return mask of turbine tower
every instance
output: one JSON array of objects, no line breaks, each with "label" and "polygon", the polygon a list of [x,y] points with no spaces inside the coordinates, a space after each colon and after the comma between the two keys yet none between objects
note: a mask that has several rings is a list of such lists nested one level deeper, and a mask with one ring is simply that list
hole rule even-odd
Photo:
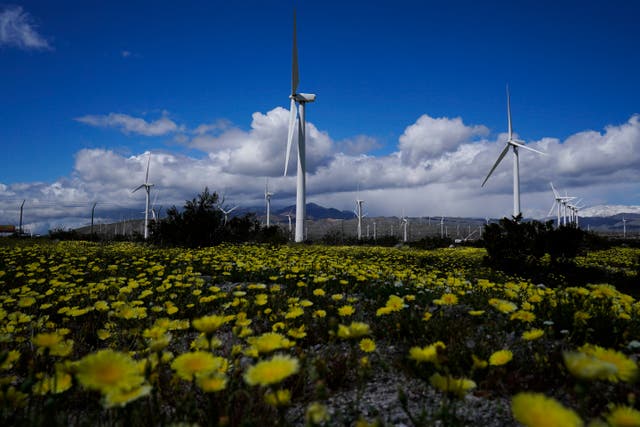
[{"label": "turbine tower", "polygon": [[513,154],[513,217],[516,218],[521,214],[520,203],[520,192],[519,169],[519,159],[518,148],[522,148],[544,155],[546,154],[536,150],[524,145],[524,141],[514,139],[511,119],[510,98],[509,90],[507,85],[508,134],[508,139],[504,148],[483,182],[481,186],[483,187],[493,172],[505,156],[509,150],[509,148],[512,148]]},{"label": "turbine tower", "polygon": [[266,226],[270,228],[270,206],[271,196],[274,194],[269,192],[268,187],[268,178],[267,178],[265,186],[265,191],[266,211]]},{"label": "turbine tower", "polygon": [[363,206],[364,200],[356,199],[356,211],[354,212],[357,218],[357,236],[358,240],[361,240],[362,236],[362,226],[363,210]]},{"label": "turbine tower", "polygon": [[408,218],[403,214],[402,218],[401,219],[401,225],[403,228],[403,242],[407,243],[407,230]]},{"label": "turbine tower", "polygon": [[139,190],[143,188],[145,189],[146,197],[145,211],[144,230],[144,239],[146,240],[148,237],[148,225],[150,205],[150,191],[153,184],[148,183],[149,173],[149,168],[150,164],[151,152],[149,152],[148,160],[146,170],[145,179],[144,183],[139,186],[131,191],[134,193]]},{"label": "turbine tower", "polygon": [[295,128],[297,124],[298,134],[298,156],[297,173],[296,206],[295,242],[302,242],[304,239],[304,232],[306,201],[306,157],[305,150],[306,128],[305,110],[306,104],[315,101],[316,94],[297,93],[299,80],[297,47],[296,38],[296,19],[294,10],[293,23],[292,75],[292,81],[289,125],[284,174],[286,177]]}]

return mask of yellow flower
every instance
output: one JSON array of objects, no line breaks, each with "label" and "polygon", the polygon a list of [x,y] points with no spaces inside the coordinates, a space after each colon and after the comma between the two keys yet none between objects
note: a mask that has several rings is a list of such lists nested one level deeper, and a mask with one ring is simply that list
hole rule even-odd
[{"label": "yellow flower", "polygon": [[56,394],[61,393],[72,387],[72,379],[70,374],[60,369],[56,369],[55,376],[46,376],[33,385],[33,393],[40,395],[45,395],[49,393]]},{"label": "yellow flower", "polygon": [[140,375],[138,367],[135,361],[127,354],[108,349],[87,355],[76,363],[76,379],[85,387],[91,389],[101,391],[104,395],[114,391],[125,390],[129,390],[139,386],[144,382],[144,378]]},{"label": "yellow flower", "polygon": [[448,393],[452,393],[460,397],[462,397],[470,390],[476,387],[476,383],[470,379],[462,378],[456,378],[448,376],[443,376],[438,373],[434,373],[430,378],[430,384],[443,392]]},{"label": "yellow flower", "polygon": [[196,376],[213,372],[225,373],[228,367],[228,363],[226,359],[212,355],[211,353],[200,351],[193,352],[185,353],[175,358],[171,365],[172,369],[176,371],[177,375],[184,380],[191,381]]},{"label": "yellow flower", "polygon": [[458,303],[458,297],[454,294],[450,293],[446,293],[442,295],[440,299],[436,299],[432,302],[437,305],[454,305]]},{"label": "yellow flower", "polygon": [[514,418],[526,427],[578,427],[583,425],[582,421],[578,415],[572,410],[565,407],[554,399],[539,393],[535,393],[523,392],[516,395],[512,398],[511,408]]},{"label": "yellow flower", "polygon": [[371,339],[369,338],[365,338],[360,341],[360,342],[359,346],[361,350],[367,353],[370,353],[376,350],[376,346],[375,342]]},{"label": "yellow flower", "polygon": [[149,395],[152,388],[150,385],[143,385],[136,387],[129,390],[115,390],[105,395],[103,402],[103,406],[106,408],[119,407],[123,407],[130,402],[145,396]]},{"label": "yellow flower", "polygon": [[416,346],[411,348],[409,357],[419,363],[424,362],[438,363],[438,353],[445,349],[446,345],[441,341],[426,346],[421,348]]},{"label": "yellow flower", "polygon": [[472,355],[473,367],[475,369],[483,369],[487,367],[488,363],[486,360],[483,360],[474,355]]},{"label": "yellow flower", "polygon": [[292,357],[285,355],[276,355],[269,359],[258,363],[250,367],[244,375],[245,382],[249,385],[256,385],[267,386],[278,383],[299,371],[299,362],[297,358]]},{"label": "yellow flower", "polygon": [[489,360],[489,364],[493,366],[500,366],[505,364],[512,360],[513,356],[512,352],[509,350],[500,350],[495,352],[490,356]]},{"label": "yellow flower", "polygon": [[315,289],[314,288],[313,295],[318,296],[323,296],[325,295],[325,291],[323,289],[319,288]]},{"label": "yellow flower", "polygon": [[227,378],[225,375],[215,372],[198,376],[196,382],[199,387],[205,392],[217,392],[225,389],[227,385]]},{"label": "yellow flower", "polygon": [[595,345],[586,344],[577,350],[592,356],[604,362],[607,362],[614,365],[617,369],[617,373],[608,377],[608,381],[616,382],[619,380],[626,382],[632,382],[636,377],[638,373],[638,366],[634,361],[618,351],[603,348]]},{"label": "yellow flower", "polygon": [[265,393],[264,399],[267,404],[276,407],[283,406],[287,406],[290,402],[291,398],[291,394],[290,390],[286,389],[281,389],[274,392],[269,392]]},{"label": "yellow flower", "polygon": [[338,311],[339,316],[346,317],[350,316],[355,313],[355,309],[350,305],[346,305],[339,308]]},{"label": "yellow flower", "polygon": [[328,410],[326,406],[318,402],[312,402],[307,408],[305,414],[305,419],[307,424],[312,425],[318,425],[329,421],[329,415]]},{"label": "yellow flower", "polygon": [[404,307],[404,298],[394,295],[390,295],[384,307],[378,309],[376,313],[377,316],[386,315],[392,312],[401,311]]},{"label": "yellow flower", "polygon": [[304,310],[302,307],[298,306],[294,306],[289,309],[289,310],[285,315],[285,319],[294,319],[304,314]]},{"label": "yellow flower", "polygon": [[64,337],[56,333],[40,333],[35,336],[32,341],[35,345],[41,348],[45,348],[50,349],[59,344],[64,338]]},{"label": "yellow flower", "polygon": [[486,312],[483,310],[470,310],[468,313],[473,316],[480,316],[484,314]]},{"label": "yellow flower", "polygon": [[544,335],[544,331],[540,329],[530,329],[532,330],[524,331],[522,334],[522,339],[528,341],[536,340]]},{"label": "yellow flower", "polygon": [[426,311],[423,315],[422,320],[427,321],[431,319],[432,315],[433,314],[428,311]]},{"label": "yellow flower", "polygon": [[575,377],[588,380],[603,379],[607,379],[610,377],[614,377],[618,371],[617,367],[613,364],[599,359],[591,355],[580,352],[563,352],[563,357],[565,365],[571,374]]},{"label": "yellow flower", "polygon": [[529,323],[534,321],[536,317],[533,313],[524,310],[520,310],[515,312],[511,315],[510,320],[519,320],[524,322]]},{"label": "yellow flower", "polygon": [[269,332],[261,335],[257,337],[251,337],[246,340],[260,353],[270,353],[276,350],[281,349],[286,349],[291,347],[295,344],[281,334],[274,332]]},{"label": "yellow flower", "polygon": [[204,316],[200,318],[192,320],[192,324],[195,329],[206,334],[211,334],[217,330],[231,319],[225,316],[215,315],[211,315],[207,316]]},{"label": "yellow flower", "polygon": [[326,311],[321,309],[313,312],[313,317],[322,318],[326,317]]},{"label": "yellow flower", "polygon": [[490,305],[491,305],[499,311],[506,314],[514,311],[517,309],[517,305],[509,301],[496,298],[493,298],[488,301]]},{"label": "yellow flower", "polygon": [[368,324],[360,322],[352,322],[349,326],[341,325],[343,324],[338,325],[338,330],[337,334],[339,338],[344,339],[356,339],[369,334],[370,333],[370,329]]},{"label": "yellow flower", "polygon": [[297,339],[301,339],[307,336],[307,334],[305,330],[306,329],[305,325],[301,325],[300,327],[296,328],[292,328],[287,331],[287,335],[291,336],[293,338]]},{"label": "yellow flower", "polygon": [[615,427],[640,427],[640,411],[628,406],[619,406],[614,407],[611,411],[609,415],[607,415],[606,419],[610,426]]}]

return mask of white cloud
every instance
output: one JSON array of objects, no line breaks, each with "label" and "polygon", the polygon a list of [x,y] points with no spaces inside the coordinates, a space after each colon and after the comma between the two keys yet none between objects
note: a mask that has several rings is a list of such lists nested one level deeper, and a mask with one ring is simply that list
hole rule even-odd
[{"label": "white cloud", "polygon": [[124,114],[115,113],[111,113],[107,115],[88,115],[74,119],[77,121],[89,125],[97,127],[117,128],[126,134],[132,133],[147,136],[161,136],[181,130],[175,122],[164,115],[161,118],[151,122]]},{"label": "white cloud", "polygon": [[[399,215],[404,208],[406,215],[498,217],[511,214],[512,201],[512,159],[509,153],[484,187],[479,186],[502,149],[507,136],[500,134],[490,140],[478,138],[489,134],[485,126],[466,126],[461,119],[433,118],[424,115],[407,127],[394,153],[375,156],[363,153],[376,141],[364,136],[338,142],[308,122],[307,156],[308,162],[307,189],[308,201],[352,211],[357,186],[369,215]],[[263,205],[264,177],[270,177],[269,186],[274,195],[272,201],[274,208],[295,203],[296,150],[293,150],[289,176],[283,178],[288,112],[279,107],[265,113],[254,113],[249,131],[228,124],[205,124],[183,133],[188,139],[186,145],[206,153],[201,159],[164,150],[153,150],[150,168],[150,180],[155,186],[151,192],[158,192],[157,204],[166,208],[174,204],[180,206],[207,186],[213,191],[226,194],[227,203],[246,207]],[[632,116],[625,124],[607,126],[603,132],[579,132],[562,141],[551,137],[527,143],[532,147],[549,154],[545,157],[525,150],[520,151],[522,205],[525,216],[541,217],[547,214],[553,200],[548,183],[552,180],[558,189],[585,199],[584,204],[620,203],[619,198],[628,198],[623,203],[640,205],[640,193],[632,191],[640,180],[640,116]],[[0,198],[4,210],[0,209],[0,223],[12,223],[19,200],[28,199],[29,212],[36,220],[49,224],[66,215],[72,222],[87,216],[93,201],[99,201],[98,210],[103,217],[119,218],[117,213],[124,209],[135,217],[141,217],[145,198],[139,193],[131,194],[131,190],[143,182],[147,153],[125,156],[110,150],[84,149],[76,154],[74,171],[69,177],[52,183],[0,184]],[[423,148],[420,141],[437,141]],[[33,212],[36,201],[42,208]]]},{"label": "white cloud", "polygon": [[29,13],[25,12],[21,6],[15,6],[11,5],[6,7],[0,11],[0,46],[14,47],[26,50],[47,50],[51,49],[49,42],[37,32],[35,25]]},{"label": "white cloud", "polygon": [[427,162],[435,156],[439,156],[447,152],[455,150],[461,143],[466,142],[471,138],[488,134],[488,129],[483,126],[466,126],[459,117],[454,119],[444,118],[433,118],[425,114],[420,117],[414,124],[406,128],[404,133],[400,138],[400,149],[402,153],[401,157],[404,164],[415,166],[424,162]]}]

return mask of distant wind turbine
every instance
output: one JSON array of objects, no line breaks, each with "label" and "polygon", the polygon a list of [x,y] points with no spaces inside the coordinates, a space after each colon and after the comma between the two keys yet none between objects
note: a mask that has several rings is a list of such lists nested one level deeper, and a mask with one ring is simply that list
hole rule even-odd
[{"label": "distant wind turbine", "polygon": [[[547,216],[550,216],[555,206],[557,209],[557,228],[559,228],[561,224],[561,207],[564,207],[565,211],[565,218],[566,216],[566,205],[568,201],[573,199],[573,197],[569,197],[565,196],[565,197],[559,195],[552,183],[550,181],[550,185],[554,195],[554,201],[549,212]],[[566,224],[566,217],[565,219],[565,226]]]},{"label": "distant wind turbine", "polygon": [[154,184],[150,184],[148,180],[149,176],[149,169],[151,156],[151,152],[149,152],[148,160],[146,170],[145,179],[144,183],[132,190],[132,194],[139,190],[143,188],[145,189],[146,197],[145,211],[144,230],[144,239],[146,240],[148,237],[148,225],[150,206],[150,191]]},{"label": "distant wind turbine", "polygon": [[504,148],[483,182],[481,186],[483,187],[493,172],[505,156],[511,147],[512,148],[513,154],[513,218],[517,217],[521,214],[520,203],[520,192],[519,169],[519,159],[518,148],[523,148],[543,155],[547,155],[540,151],[536,150],[524,145],[524,141],[514,139],[512,125],[510,103],[510,96],[508,86],[507,87],[507,99],[508,121],[508,139]]},{"label": "distant wind turbine", "polygon": [[314,94],[297,93],[299,80],[298,59],[296,36],[296,18],[294,11],[293,22],[292,76],[292,81],[289,125],[284,174],[286,177],[295,128],[297,124],[298,132],[298,155],[297,174],[296,213],[295,242],[302,242],[304,239],[305,212],[306,206],[306,158],[305,149],[306,129],[305,108],[307,103],[315,101],[316,95]]},{"label": "distant wind turbine", "polygon": [[401,225],[403,229],[403,242],[407,243],[407,232],[408,218],[403,214],[403,215],[401,219]]},{"label": "distant wind turbine", "polygon": [[232,212],[240,206],[237,205],[232,208],[228,210],[226,210],[220,206],[218,208],[224,215],[224,225],[226,225],[228,221],[229,215]]},{"label": "distant wind turbine", "polygon": [[356,199],[356,209],[354,212],[357,218],[357,239],[361,241],[362,235],[362,226],[363,210],[363,206],[364,200]]},{"label": "distant wind turbine", "polygon": [[265,186],[265,192],[266,212],[266,226],[270,228],[270,204],[273,193],[270,193],[268,187],[268,178],[267,178]]}]

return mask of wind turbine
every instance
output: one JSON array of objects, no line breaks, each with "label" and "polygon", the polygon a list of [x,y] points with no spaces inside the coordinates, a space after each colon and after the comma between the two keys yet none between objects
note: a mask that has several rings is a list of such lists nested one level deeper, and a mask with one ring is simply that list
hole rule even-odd
[{"label": "wind turbine", "polygon": [[357,218],[357,236],[358,240],[361,240],[362,236],[362,226],[363,210],[363,206],[364,200],[356,199],[356,209],[354,212]]},{"label": "wind turbine", "polygon": [[513,152],[513,217],[516,218],[521,214],[520,203],[520,192],[519,169],[519,159],[518,148],[523,148],[543,155],[547,154],[524,145],[524,141],[514,139],[511,119],[510,98],[509,90],[507,85],[507,99],[508,121],[508,139],[504,148],[483,182],[481,186],[483,187],[493,172],[511,148]]},{"label": "wind turbine", "polygon": [[148,225],[150,205],[150,191],[153,184],[148,183],[150,161],[151,157],[151,153],[149,152],[148,160],[146,170],[145,179],[144,183],[139,186],[131,191],[134,193],[139,190],[143,188],[145,189],[146,197],[145,211],[144,230],[144,239],[146,240],[148,237]]},{"label": "wind turbine", "polygon": [[403,214],[402,218],[401,219],[401,225],[403,228],[403,242],[407,243],[407,230],[408,218]]},{"label": "wind turbine", "polygon": [[565,212],[565,226],[566,224],[566,208],[567,202],[573,199],[573,197],[564,196],[560,196],[550,181],[550,185],[554,195],[554,202],[547,216],[550,216],[554,208],[557,207],[557,228],[561,227],[560,226],[561,216],[561,205]]},{"label": "wind turbine", "polygon": [[228,221],[228,217],[230,213],[239,207],[238,205],[237,205],[232,208],[228,210],[226,210],[220,206],[218,208],[224,215],[224,225],[226,225]]},{"label": "wind turbine", "polygon": [[266,211],[266,226],[270,228],[270,205],[271,197],[273,194],[268,191],[268,178],[267,178],[265,186],[265,191]]},{"label": "wind turbine", "polygon": [[296,17],[294,10],[293,21],[292,75],[292,79],[290,113],[286,154],[284,174],[286,177],[295,128],[297,124],[298,132],[298,153],[297,176],[296,199],[296,215],[295,242],[302,242],[304,239],[304,231],[306,200],[306,158],[305,149],[306,129],[305,108],[307,103],[315,102],[316,94],[297,93],[299,80],[298,63],[298,57],[296,37]]},{"label": "wind turbine", "polygon": [[622,219],[623,225],[623,238],[627,239],[626,238],[626,224],[627,220],[623,217]]},{"label": "wind turbine", "polygon": [[289,236],[291,235],[292,231],[292,214],[290,210],[286,215],[288,219],[288,226]]}]

